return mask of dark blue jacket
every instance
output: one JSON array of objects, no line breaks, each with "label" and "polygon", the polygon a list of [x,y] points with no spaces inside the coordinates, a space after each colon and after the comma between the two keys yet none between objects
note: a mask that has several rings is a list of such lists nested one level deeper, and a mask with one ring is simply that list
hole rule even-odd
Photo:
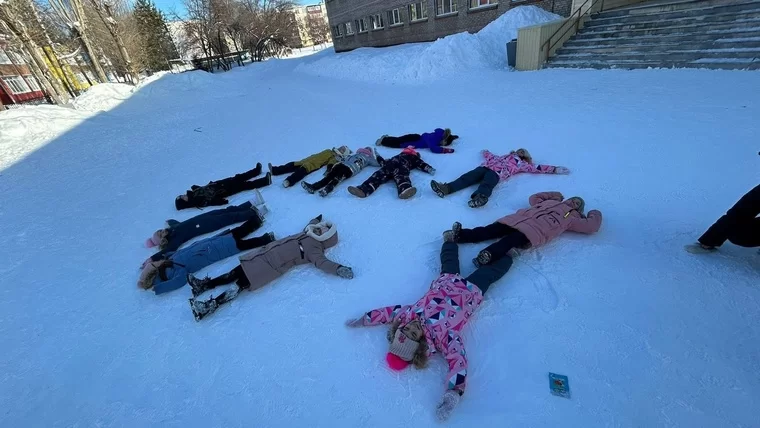
[{"label": "dark blue jacket", "polygon": [[413,143],[408,144],[418,149],[428,148],[434,153],[441,153],[443,152],[441,144],[444,134],[444,129],[438,128],[432,133],[423,133],[418,141]]}]

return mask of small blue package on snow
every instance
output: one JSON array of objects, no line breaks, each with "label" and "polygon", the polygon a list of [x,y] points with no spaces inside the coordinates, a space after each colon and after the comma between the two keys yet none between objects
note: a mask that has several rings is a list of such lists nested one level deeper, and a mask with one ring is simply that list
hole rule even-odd
[{"label": "small blue package on snow", "polygon": [[568,377],[566,376],[553,373],[549,373],[550,390],[552,394],[558,396],[566,398],[570,398],[570,389]]}]

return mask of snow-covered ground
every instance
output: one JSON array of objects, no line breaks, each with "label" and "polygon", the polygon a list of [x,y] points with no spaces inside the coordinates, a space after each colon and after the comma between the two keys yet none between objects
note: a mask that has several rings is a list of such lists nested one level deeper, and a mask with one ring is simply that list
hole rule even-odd
[{"label": "snow-covered ground", "polygon": [[[326,52],[295,60],[265,62],[214,75],[198,72],[165,75],[129,95],[105,89],[87,105],[114,107],[100,112],[45,106],[0,112],[0,375],[0,427],[355,427],[438,426],[433,412],[444,391],[445,363],[437,357],[429,369],[392,373],[385,366],[385,328],[346,329],[342,322],[374,307],[416,301],[437,275],[441,233],[457,220],[468,226],[484,225],[525,205],[532,192],[551,190],[585,197],[588,209],[600,209],[605,216],[601,231],[592,237],[569,234],[517,258],[511,271],[489,291],[482,307],[464,332],[470,365],[467,391],[447,426],[570,427],[755,427],[760,406],[760,268],[756,251],[726,245],[718,254],[699,257],[682,251],[745,192],[758,183],[758,155],[760,73],[689,70],[608,71],[549,70],[522,74],[494,68],[470,69],[443,79],[433,72],[400,86],[391,66],[388,82],[344,78],[371,54],[361,51],[342,55]],[[389,183],[365,201],[352,197],[344,188],[371,175],[369,168],[325,198],[281,187],[281,177],[263,191],[271,212],[263,229],[281,237],[297,231],[319,212],[338,224],[340,242],[327,256],[356,270],[349,282],[303,266],[255,293],[247,293],[198,324],[188,308],[189,288],[159,297],[136,288],[137,267],[151,252],[141,244],[167,218],[187,219],[200,211],[174,211],[173,198],[188,187],[249,169],[257,162],[285,163],[334,145],[370,146],[380,134],[424,131],[445,125],[461,136],[450,155],[423,154],[441,180],[451,180],[480,163],[481,148],[500,153],[526,146],[538,162],[569,166],[571,176],[519,176],[499,186],[486,208],[467,208],[467,190],[441,200],[429,190],[429,175],[413,173],[419,192],[412,200],[400,201]],[[547,373],[568,374],[573,395],[569,401],[549,394]],[[461,246],[462,271],[469,273],[480,245]],[[235,265],[233,258],[199,273],[218,274]],[[327,61],[336,64],[333,78],[314,75]],[[370,61],[364,74],[379,75]],[[251,195],[239,194],[231,200],[238,204]]]}]

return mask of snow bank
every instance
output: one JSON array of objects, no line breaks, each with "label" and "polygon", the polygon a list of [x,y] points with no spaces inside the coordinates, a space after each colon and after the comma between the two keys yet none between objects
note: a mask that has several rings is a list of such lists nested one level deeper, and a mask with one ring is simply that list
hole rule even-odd
[{"label": "snow bank", "polygon": [[94,112],[101,111],[108,111],[128,98],[133,94],[134,87],[130,85],[118,83],[103,83],[91,87],[72,102],[73,106],[78,110]]},{"label": "snow bank", "polygon": [[506,43],[516,37],[519,28],[538,24],[560,19],[560,16],[534,6],[520,6],[512,9],[475,34],[465,33],[454,34],[430,43],[411,44],[387,48],[364,48],[342,54],[329,54],[315,55],[313,60],[306,59],[296,70],[304,73],[341,79],[369,81],[412,82],[430,81],[443,79],[465,70],[498,70],[506,68]]},{"label": "snow bank", "polygon": [[0,170],[16,162],[27,154],[46,144],[50,140],[76,126],[89,116],[89,114],[70,108],[48,105],[39,105],[5,111],[0,114]]}]

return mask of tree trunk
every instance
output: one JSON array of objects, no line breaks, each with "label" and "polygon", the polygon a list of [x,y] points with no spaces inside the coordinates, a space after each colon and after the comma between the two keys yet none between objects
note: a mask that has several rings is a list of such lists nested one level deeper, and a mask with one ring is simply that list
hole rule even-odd
[{"label": "tree trunk", "polygon": [[137,84],[139,81],[139,76],[135,69],[128,52],[119,32],[118,24],[114,17],[109,4],[104,2],[102,6],[98,3],[98,0],[90,0],[93,6],[114,40],[119,50],[122,59],[130,76],[133,84]]},{"label": "tree trunk", "polygon": [[3,13],[0,17],[10,31],[16,38],[20,40],[24,48],[32,58],[30,68],[37,79],[54,103],[59,104],[63,104],[69,100],[67,93],[62,87],[59,80],[55,78],[47,65],[41,57],[39,53],[39,48],[26,31],[26,27],[20,20],[16,20],[14,16],[8,16]]},{"label": "tree trunk", "polygon": [[83,43],[86,51],[92,63],[94,69],[98,77],[103,83],[107,83],[108,79],[97,57],[87,34],[87,28],[85,18],[85,12],[81,0],[71,0],[76,15],[79,20],[79,22],[75,24],[74,30],[76,31]]}]

